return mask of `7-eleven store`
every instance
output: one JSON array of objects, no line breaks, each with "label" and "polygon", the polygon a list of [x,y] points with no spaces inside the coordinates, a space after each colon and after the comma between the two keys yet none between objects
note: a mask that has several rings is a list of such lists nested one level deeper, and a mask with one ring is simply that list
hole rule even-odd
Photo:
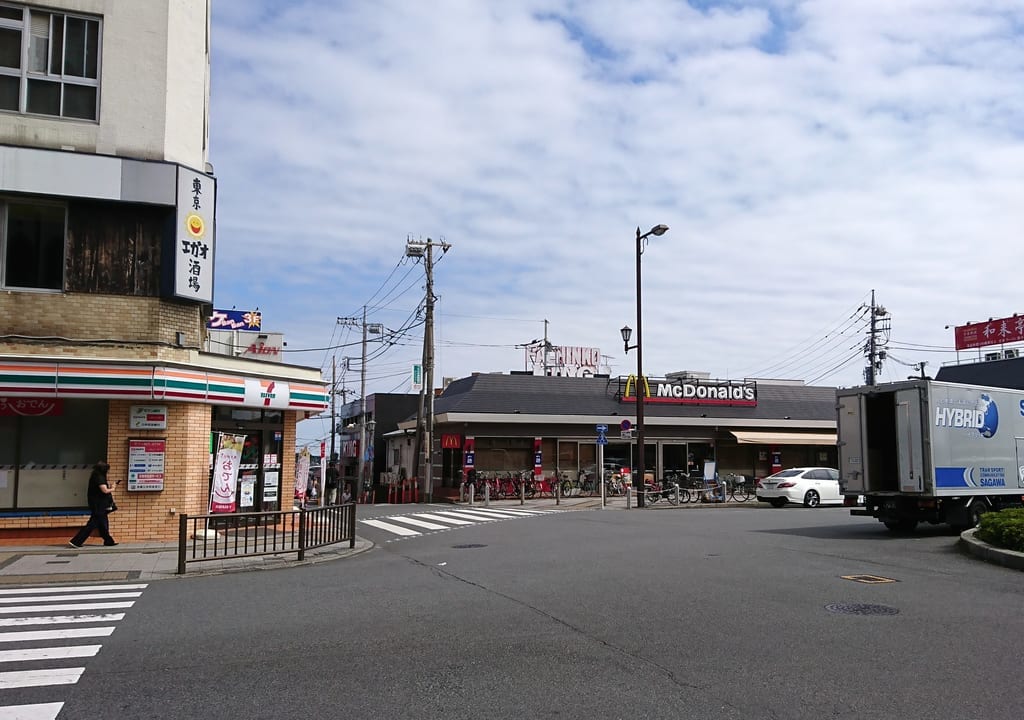
[{"label": "7-eleven store", "polygon": [[291,508],[295,482],[295,438],[297,422],[323,411],[328,406],[326,388],[317,369],[248,360],[196,352],[189,363],[118,360],[88,362],[52,358],[30,362],[0,358],[0,542],[23,544],[65,539],[87,520],[87,482],[93,463],[106,458],[110,465],[109,478],[123,480],[115,495],[120,510],[111,516],[111,533],[121,542],[176,539],[179,513],[200,514],[207,512],[209,500],[211,445],[218,432],[245,436],[236,496],[238,512],[266,511]]}]

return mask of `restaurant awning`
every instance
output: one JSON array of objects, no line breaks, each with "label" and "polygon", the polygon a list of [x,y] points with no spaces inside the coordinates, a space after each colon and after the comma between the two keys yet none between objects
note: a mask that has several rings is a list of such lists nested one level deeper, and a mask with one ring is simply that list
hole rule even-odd
[{"label": "restaurant awning", "polygon": [[731,433],[736,439],[739,444],[756,444],[769,445],[773,444],[784,445],[837,445],[837,437],[835,433],[809,433],[787,432],[753,431],[732,431]]}]

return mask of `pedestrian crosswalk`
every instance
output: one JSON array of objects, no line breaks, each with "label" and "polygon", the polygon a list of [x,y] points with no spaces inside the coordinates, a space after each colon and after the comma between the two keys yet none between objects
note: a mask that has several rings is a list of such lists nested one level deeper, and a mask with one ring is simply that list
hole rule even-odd
[{"label": "pedestrian crosswalk", "polygon": [[[0,720],[55,720],[64,706],[58,686],[76,684],[85,670],[83,659],[94,657],[101,648],[100,639],[110,636],[125,613],[109,611],[131,608],[147,584],[111,584],[0,588]],[[42,687],[48,702],[25,704],[7,704],[3,691]],[[34,663],[30,670],[18,663]],[[53,666],[40,667],[40,663]]]},{"label": "pedestrian crosswalk", "polygon": [[359,524],[380,530],[390,535],[386,542],[426,535],[493,521],[527,518],[553,514],[562,510],[526,509],[496,509],[480,507],[446,510],[434,510],[403,515],[386,516],[357,520]]}]

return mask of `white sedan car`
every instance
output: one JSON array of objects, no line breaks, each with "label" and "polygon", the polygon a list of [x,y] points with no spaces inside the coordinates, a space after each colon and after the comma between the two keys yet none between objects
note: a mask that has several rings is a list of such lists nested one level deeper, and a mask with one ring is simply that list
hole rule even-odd
[{"label": "white sedan car", "polygon": [[788,503],[802,503],[805,507],[814,508],[824,503],[833,504],[842,504],[844,499],[840,491],[838,470],[832,468],[816,467],[804,467],[784,470],[756,482],[756,496],[759,501],[768,502],[774,507],[782,507]]}]

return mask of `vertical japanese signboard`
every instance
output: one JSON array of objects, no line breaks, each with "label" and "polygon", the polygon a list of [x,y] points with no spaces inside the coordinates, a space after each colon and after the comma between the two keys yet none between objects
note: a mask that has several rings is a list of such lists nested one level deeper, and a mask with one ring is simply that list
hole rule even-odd
[{"label": "vertical japanese signboard", "polygon": [[127,487],[128,491],[160,491],[164,490],[166,439],[128,439],[128,464]]},{"label": "vertical japanese signboard", "polygon": [[239,435],[219,434],[219,445],[214,464],[211,493],[210,513],[235,512],[236,508],[236,487],[238,478],[240,462],[245,436]]},{"label": "vertical japanese signboard", "polygon": [[216,185],[214,177],[180,166],[178,171],[176,217],[174,239],[174,263],[173,296],[212,304],[214,272],[214,251],[215,247],[214,228]]}]

